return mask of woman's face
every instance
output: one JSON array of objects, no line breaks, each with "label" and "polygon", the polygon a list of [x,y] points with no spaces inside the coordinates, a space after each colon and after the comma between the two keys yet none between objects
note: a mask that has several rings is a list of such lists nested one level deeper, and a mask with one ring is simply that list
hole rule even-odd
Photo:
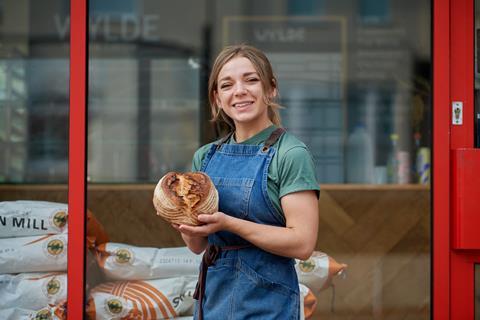
[{"label": "woman's face", "polygon": [[240,125],[255,126],[262,126],[268,124],[270,121],[268,117],[268,108],[264,101],[264,90],[259,76],[250,60],[244,57],[235,57],[225,64],[220,71],[217,79],[216,102],[221,109],[234,121],[236,126]]}]

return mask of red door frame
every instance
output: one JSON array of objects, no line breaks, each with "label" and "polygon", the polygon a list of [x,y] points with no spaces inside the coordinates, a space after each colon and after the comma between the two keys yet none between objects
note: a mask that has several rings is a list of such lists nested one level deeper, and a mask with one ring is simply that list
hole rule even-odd
[{"label": "red door frame", "polygon": [[86,171],[86,108],[87,86],[87,21],[88,17],[87,0],[70,0],[70,98],[69,121],[69,171],[68,194],[69,216],[68,233],[68,285],[67,296],[69,320],[79,320],[83,319],[85,304],[84,286],[85,282],[85,239]]},{"label": "red door frame", "polygon": [[[480,250],[478,236],[464,233],[463,225],[480,225],[480,217],[470,212],[478,212],[480,208],[477,203],[467,208],[457,204],[476,196],[474,185],[461,189],[457,189],[457,183],[466,177],[479,174],[480,164],[460,165],[455,161],[463,154],[471,155],[474,142],[474,0],[435,0],[433,4],[433,35],[434,95],[433,192],[433,284],[432,299],[433,319],[474,319],[474,264],[480,261]],[[454,101],[463,101],[463,125],[451,125],[451,106]],[[465,246],[460,240],[465,241]]]},{"label": "red door frame", "polygon": [[[451,172],[452,181],[451,186],[452,199],[450,208],[453,223],[451,227],[451,232],[450,267],[450,314],[452,319],[474,319],[475,280],[474,267],[476,262],[480,262],[480,251],[478,245],[478,235],[463,234],[464,228],[460,228],[459,220],[464,219],[463,223],[480,226],[480,219],[477,214],[461,216],[461,207],[456,205],[461,199],[475,197],[474,188],[467,188],[458,192],[456,188],[456,181],[462,180],[464,176],[478,175],[474,168],[480,169],[480,164],[458,167],[455,162],[457,155],[471,151],[474,146],[474,28],[475,13],[474,0],[451,0],[451,21],[456,22],[451,24],[450,49],[450,87],[451,101],[463,101],[464,117],[462,126],[451,126],[451,139],[450,146],[452,159]],[[458,239],[474,240],[475,245],[462,245]],[[480,205],[477,204],[467,210],[479,212]]]},{"label": "red door frame", "polygon": [[[451,161],[450,153],[452,149],[473,147],[473,116],[461,127],[450,126],[450,101],[464,101],[464,114],[473,114],[473,0],[433,0],[433,7],[433,144],[433,175],[432,184],[433,190],[432,259],[432,311],[434,319],[473,319],[473,263],[480,256],[474,252],[465,253],[453,250],[451,244],[450,202],[451,179],[450,175]],[[87,85],[87,27],[88,13],[86,0],[71,0],[70,53],[70,116],[69,157],[69,232],[68,255],[68,320],[82,319],[84,312],[85,254],[86,152],[86,107]]]},{"label": "red door frame", "polygon": [[433,7],[433,136],[433,157],[432,161],[433,175],[432,182],[433,194],[432,253],[432,307],[433,319],[444,320],[449,319],[450,309],[450,299],[449,295],[450,289],[450,216],[449,212],[450,202],[449,196],[450,178],[449,174],[450,170],[450,127],[449,123],[450,117],[449,109],[450,101],[450,0],[433,0]]}]

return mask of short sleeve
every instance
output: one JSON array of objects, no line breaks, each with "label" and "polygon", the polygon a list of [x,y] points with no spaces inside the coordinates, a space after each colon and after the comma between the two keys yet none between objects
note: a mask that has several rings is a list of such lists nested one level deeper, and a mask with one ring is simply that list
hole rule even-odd
[{"label": "short sleeve", "polygon": [[311,190],[316,191],[318,198],[320,189],[315,175],[315,171],[313,159],[307,148],[303,146],[296,146],[286,151],[280,162],[279,169],[279,180],[280,184],[279,193],[280,198],[287,194],[300,191]]}]

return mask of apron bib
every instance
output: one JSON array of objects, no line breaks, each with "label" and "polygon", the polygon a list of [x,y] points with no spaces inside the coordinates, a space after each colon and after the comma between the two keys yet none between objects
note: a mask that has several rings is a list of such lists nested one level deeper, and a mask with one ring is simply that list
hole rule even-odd
[{"label": "apron bib", "polygon": [[[224,319],[299,319],[299,296],[298,281],[294,267],[294,259],[280,256],[259,249],[237,235],[226,231],[220,231],[208,237],[209,247],[205,255],[201,268],[204,273],[203,280],[199,280],[197,291],[202,291],[201,297],[196,305],[194,318],[203,319],[209,320]],[[201,170],[209,175],[219,192],[219,211],[232,216],[258,223],[276,226],[285,226],[285,217],[275,209],[267,193],[267,181],[269,165],[276,151],[272,146],[285,131],[278,127],[262,145],[225,144],[230,135],[212,146],[202,164]]]}]

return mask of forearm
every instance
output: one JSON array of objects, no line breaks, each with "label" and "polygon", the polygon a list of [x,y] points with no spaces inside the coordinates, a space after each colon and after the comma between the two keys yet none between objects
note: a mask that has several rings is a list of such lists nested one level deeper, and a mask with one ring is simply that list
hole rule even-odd
[{"label": "forearm", "polygon": [[194,252],[203,251],[207,244],[207,236],[218,231],[225,230],[238,235],[258,247],[266,251],[279,255],[288,257],[297,258],[304,260],[309,258],[315,247],[317,238],[318,226],[318,200],[314,191],[305,191],[287,195],[282,198],[282,205],[286,220],[286,227],[271,226],[257,223],[233,217],[221,212],[217,212],[210,214],[200,214],[197,218],[202,224],[198,226],[181,225],[176,227],[182,234],[182,236],[189,247]]},{"label": "forearm", "polygon": [[277,255],[305,260],[310,257],[315,247],[316,239],[312,237],[312,233],[316,234],[316,230],[300,230],[296,228],[288,227],[282,227],[260,224],[249,221],[236,218],[229,216],[226,222],[226,230],[236,234],[240,236],[254,245],[264,250]]}]

